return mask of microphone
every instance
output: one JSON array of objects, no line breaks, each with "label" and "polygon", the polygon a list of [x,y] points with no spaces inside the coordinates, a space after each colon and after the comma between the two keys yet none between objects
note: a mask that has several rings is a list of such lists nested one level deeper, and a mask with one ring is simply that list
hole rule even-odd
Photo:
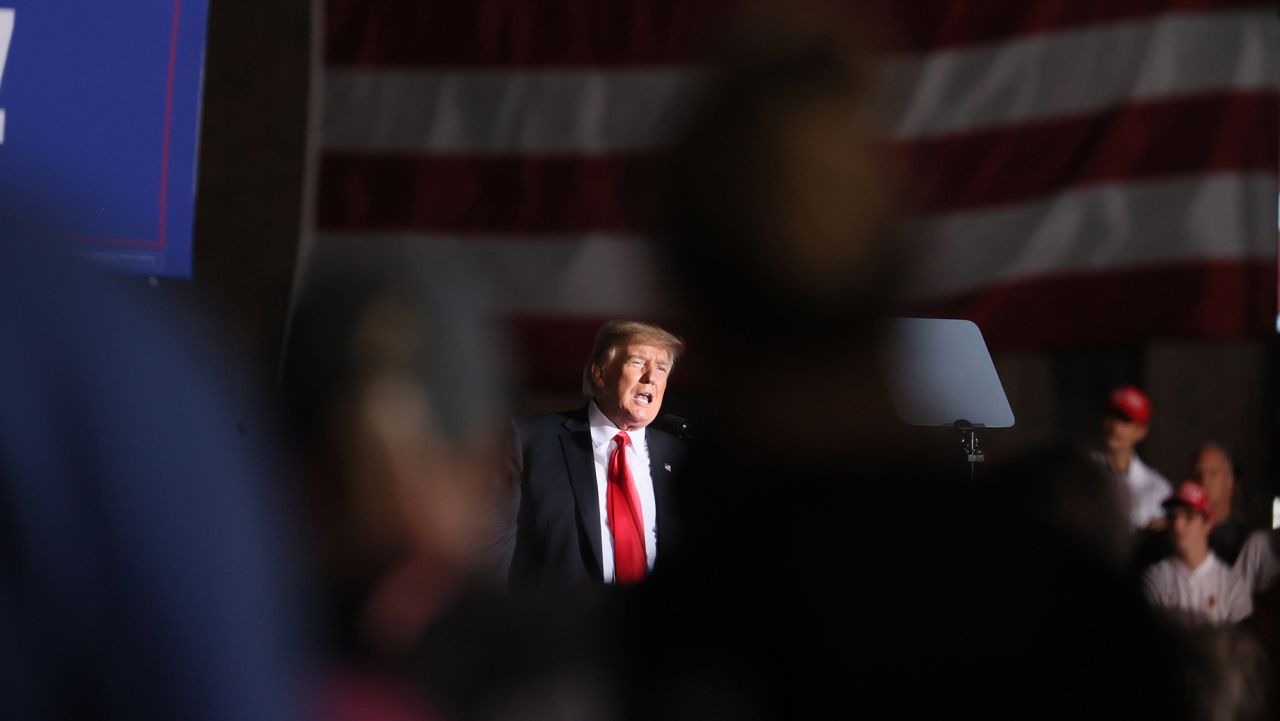
[{"label": "microphone", "polygon": [[691,440],[695,438],[687,419],[673,414],[666,414],[659,417],[656,421],[656,425],[658,429],[664,431],[684,440]]}]

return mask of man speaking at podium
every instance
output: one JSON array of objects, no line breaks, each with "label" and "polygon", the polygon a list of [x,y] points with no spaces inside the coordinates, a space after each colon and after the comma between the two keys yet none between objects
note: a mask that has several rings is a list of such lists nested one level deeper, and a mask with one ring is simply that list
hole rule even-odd
[{"label": "man speaking at podium", "polygon": [[525,591],[569,589],[593,583],[634,583],[643,580],[653,568],[660,547],[660,513],[671,507],[667,499],[673,469],[683,451],[683,441],[650,425],[659,415],[668,379],[684,344],[671,333],[652,325],[631,321],[611,321],[601,326],[583,373],[583,392],[591,399],[585,407],[572,411],[529,416],[516,420],[511,471],[513,483],[519,482],[520,499],[510,577],[512,588]]}]

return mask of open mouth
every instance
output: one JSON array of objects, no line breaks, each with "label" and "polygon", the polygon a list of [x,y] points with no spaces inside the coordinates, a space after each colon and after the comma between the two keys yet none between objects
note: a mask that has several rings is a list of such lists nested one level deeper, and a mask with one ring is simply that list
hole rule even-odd
[{"label": "open mouth", "polygon": [[636,402],[642,405],[652,405],[654,398],[652,393],[636,393],[633,397]]}]

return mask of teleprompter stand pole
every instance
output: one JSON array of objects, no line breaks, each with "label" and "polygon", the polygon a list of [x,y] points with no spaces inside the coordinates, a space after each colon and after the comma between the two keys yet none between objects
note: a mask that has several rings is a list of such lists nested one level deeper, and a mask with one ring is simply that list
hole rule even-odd
[{"label": "teleprompter stand pole", "polygon": [[980,424],[973,424],[964,419],[955,421],[954,426],[961,431],[962,436],[961,441],[963,450],[970,467],[970,480],[974,480],[976,473],[976,464],[984,462],[985,458],[979,446],[976,430],[984,426]]}]

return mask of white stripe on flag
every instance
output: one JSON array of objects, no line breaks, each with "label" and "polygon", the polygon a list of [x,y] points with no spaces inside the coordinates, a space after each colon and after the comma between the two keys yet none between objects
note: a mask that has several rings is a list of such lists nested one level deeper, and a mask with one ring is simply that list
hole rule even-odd
[{"label": "white stripe on flag", "polygon": [[[1122,103],[1217,91],[1280,89],[1280,18],[1271,7],[1245,11],[1172,15],[1020,38],[999,44],[897,58],[885,66],[887,124],[895,138],[905,140],[1096,111]],[[660,144],[679,97],[700,74],[691,68],[612,71],[545,71],[513,72],[329,67],[324,76],[323,145],[326,149],[351,152],[611,154],[649,150]]]},{"label": "white stripe on flag", "polygon": [[1265,260],[1275,258],[1275,209],[1278,179],[1270,173],[1184,177],[1176,180],[1101,185],[1062,193],[1050,200],[983,212],[961,213],[920,220],[911,224],[912,234],[922,245],[913,256],[919,264],[907,294],[914,300],[963,293],[993,283],[1054,273],[1119,270],[1131,267],[1191,260]]},{"label": "white stripe on flag", "polygon": [[1095,111],[1121,103],[1224,90],[1280,89],[1280,17],[1272,6],[1248,11],[1178,15],[1022,38],[1002,44],[927,54],[890,63],[886,69],[887,114],[895,139],[909,139]]},{"label": "white stripe on flag", "polygon": [[[939,216],[911,224],[922,245],[913,256],[921,264],[908,294],[913,301],[966,292],[992,283],[1064,273],[1120,270],[1180,261],[1211,260],[1266,260],[1274,257],[1277,180],[1269,174],[1225,174],[1156,182],[1101,185],[1062,194],[1052,200],[993,211]],[[344,244],[376,244],[392,237],[411,237],[415,242],[450,244],[491,287],[501,313],[579,317],[653,314],[663,312],[657,270],[642,237],[609,234],[509,237],[367,232],[319,234],[316,255]]]},{"label": "white stripe on flag", "polygon": [[324,79],[323,144],[326,149],[353,151],[395,151],[433,153],[618,153],[652,148],[661,137],[678,94],[696,74],[691,70],[506,72],[386,70],[329,68]]}]

